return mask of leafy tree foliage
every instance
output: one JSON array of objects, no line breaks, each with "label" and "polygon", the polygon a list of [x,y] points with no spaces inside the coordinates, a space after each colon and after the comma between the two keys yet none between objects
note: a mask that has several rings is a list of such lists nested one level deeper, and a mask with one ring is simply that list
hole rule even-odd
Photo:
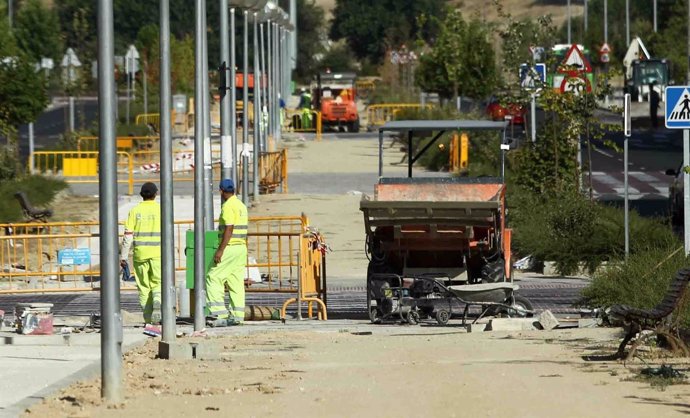
[{"label": "leafy tree foliage", "polygon": [[16,17],[16,23],[13,29],[18,46],[35,62],[40,62],[43,57],[51,58],[56,61],[62,54],[62,45],[60,37],[60,29],[58,15],[54,10],[46,8],[40,0],[29,0],[22,3],[20,8]]},{"label": "leafy tree foliage", "polygon": [[492,92],[496,85],[497,72],[494,51],[486,23],[475,18],[467,22],[459,11],[454,11],[447,15],[437,40],[429,53],[422,56],[416,75],[416,83],[423,91],[434,92],[445,98],[461,95],[475,98],[483,98]]},{"label": "leafy tree foliage", "polygon": [[397,48],[402,44],[411,40],[422,39],[430,42],[436,37],[439,31],[439,19],[442,19],[445,13],[446,2],[442,0],[337,0],[333,15],[330,37],[335,40],[345,39],[352,50],[358,58],[362,59],[366,58],[375,63],[380,63],[385,56],[385,51],[392,47]]}]

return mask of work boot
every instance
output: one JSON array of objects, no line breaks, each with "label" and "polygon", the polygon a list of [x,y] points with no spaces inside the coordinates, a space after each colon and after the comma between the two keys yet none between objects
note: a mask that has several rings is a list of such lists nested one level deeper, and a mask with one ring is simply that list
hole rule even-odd
[{"label": "work boot", "polygon": [[229,322],[227,318],[219,318],[215,319],[208,319],[206,323],[207,326],[210,327],[214,328],[219,327],[227,327]]},{"label": "work boot", "polygon": [[154,324],[160,324],[162,316],[161,315],[161,303],[158,301],[154,301],[153,306],[153,311],[151,317],[151,323]]}]

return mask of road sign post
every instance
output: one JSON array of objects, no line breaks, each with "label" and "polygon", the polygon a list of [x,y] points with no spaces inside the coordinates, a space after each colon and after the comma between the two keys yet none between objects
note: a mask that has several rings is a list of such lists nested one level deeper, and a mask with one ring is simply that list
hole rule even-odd
[{"label": "road sign post", "polygon": [[[528,64],[522,64],[520,67],[520,74],[521,86],[527,90],[531,91],[530,123],[531,133],[531,138],[532,142],[536,142],[536,98],[545,82],[546,82],[546,65],[543,63],[538,63],[533,66],[529,66]],[[539,83],[535,82],[539,79]]]},{"label": "road sign post", "polygon": [[666,104],[665,102],[665,126],[670,129],[683,129],[683,195],[684,217],[684,248],[686,257],[690,252],[690,174],[686,171],[690,164],[690,86],[670,86],[665,89]]},{"label": "road sign post", "polygon": [[629,195],[628,172],[628,139],[631,135],[631,94],[625,94],[624,99],[624,218],[625,240],[625,256],[627,261],[629,253],[629,237],[630,233],[629,226]]}]

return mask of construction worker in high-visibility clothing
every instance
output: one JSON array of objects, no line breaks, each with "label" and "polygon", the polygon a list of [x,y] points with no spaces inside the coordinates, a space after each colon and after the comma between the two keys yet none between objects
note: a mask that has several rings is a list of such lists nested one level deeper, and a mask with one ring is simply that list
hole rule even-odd
[{"label": "construction worker in high-visibility clothing", "polygon": [[130,210],[124,229],[124,234],[120,251],[120,258],[122,267],[126,265],[131,246],[134,245],[133,256],[133,265],[136,283],[139,295],[139,301],[142,308],[145,323],[150,324],[161,323],[161,229],[160,206],[155,200],[158,190],[154,183],[148,182],[142,185],[140,192],[143,201]]},{"label": "construction worker in high-visibility clothing", "polygon": [[[231,179],[223,179],[219,186],[223,202],[219,222],[219,245],[214,255],[214,263],[206,276],[206,285],[207,305],[211,318],[207,323],[208,326],[219,327],[243,324],[245,312],[245,286],[244,281],[246,276],[248,215],[247,208],[235,194],[235,185]],[[225,306],[224,298],[226,284],[230,298],[229,306]]]}]

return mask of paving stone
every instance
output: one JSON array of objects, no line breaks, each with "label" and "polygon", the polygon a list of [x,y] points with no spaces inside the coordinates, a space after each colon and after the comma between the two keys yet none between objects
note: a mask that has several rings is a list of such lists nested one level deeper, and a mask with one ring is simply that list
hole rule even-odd
[{"label": "paving stone", "polygon": [[581,318],[579,319],[578,320],[578,328],[593,328],[598,326],[598,322],[596,318]]},{"label": "paving stone", "polygon": [[210,342],[199,342],[195,344],[194,351],[194,355],[196,359],[201,360],[220,360],[220,352],[218,344],[214,344]]},{"label": "paving stone", "polygon": [[559,321],[557,319],[550,310],[544,310],[536,318],[537,322],[541,325],[542,329],[547,330],[551,330],[555,328],[559,325]]},{"label": "paving stone", "polygon": [[496,318],[492,319],[486,327],[485,331],[513,331],[534,330],[538,329],[534,326],[535,320],[534,318]]},{"label": "paving stone", "polygon": [[192,350],[192,346],[187,342],[167,342],[159,341],[159,358],[163,359],[178,360],[193,359]]}]

